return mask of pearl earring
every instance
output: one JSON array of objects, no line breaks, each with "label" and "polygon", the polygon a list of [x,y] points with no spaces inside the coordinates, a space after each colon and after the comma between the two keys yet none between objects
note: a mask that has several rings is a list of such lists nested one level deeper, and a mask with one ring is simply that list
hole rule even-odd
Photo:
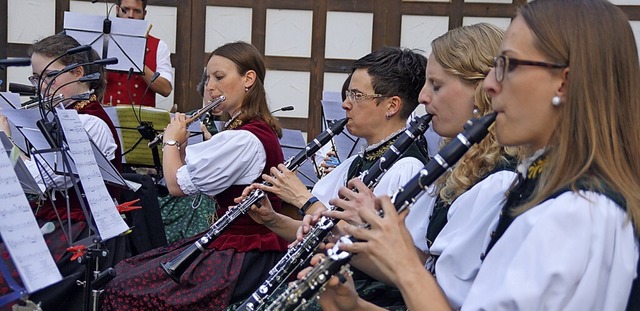
[{"label": "pearl earring", "polygon": [[245,87],[245,92],[248,92],[248,87]]},{"label": "pearl earring", "polygon": [[478,117],[480,113],[479,109],[475,108],[474,108],[472,112],[473,115],[477,117]]},{"label": "pearl earring", "polygon": [[559,96],[555,96],[553,97],[551,102],[553,106],[559,106],[562,102],[561,98]]}]

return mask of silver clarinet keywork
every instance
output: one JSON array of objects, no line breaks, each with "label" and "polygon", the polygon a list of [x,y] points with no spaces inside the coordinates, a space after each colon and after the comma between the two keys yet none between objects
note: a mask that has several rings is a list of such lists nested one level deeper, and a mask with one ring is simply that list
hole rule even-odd
[{"label": "silver clarinet keywork", "polygon": [[[302,241],[291,248],[269,273],[269,277],[263,283],[237,310],[257,310],[265,305],[268,299],[278,287],[286,281],[289,276],[309,258],[311,257],[318,246],[321,242],[331,231],[337,222],[337,220],[323,216],[316,225],[307,233]],[[378,183],[384,174],[402,155],[413,144],[415,140],[426,132],[429,123],[432,117],[428,114],[417,118],[411,122],[411,126],[404,131],[397,139],[394,143],[369,170],[364,171],[359,177],[369,188],[373,189]]]},{"label": "silver clarinet keywork", "polygon": [[[173,259],[167,262],[161,264],[162,268],[174,281],[178,283],[182,274],[204,250],[216,237],[240,216],[246,213],[251,207],[267,195],[261,189],[255,189],[234,208],[229,210],[211,226],[209,230],[197,241],[183,251]],[[322,133],[305,147],[305,149],[286,161],[285,165],[289,170],[294,171],[298,169],[307,159],[312,156],[335,135],[342,131],[347,122],[347,119],[340,119],[332,128],[328,129]]]},{"label": "silver clarinet keywork", "polygon": [[[472,145],[481,141],[486,135],[496,116],[492,113],[481,118],[468,121],[463,132],[442,148],[440,152],[415,176],[392,196],[392,201],[397,211],[399,212],[411,207],[430,185],[438,179],[446,170],[457,162],[469,149]],[[318,296],[322,291],[326,282],[333,276],[348,270],[348,263],[354,254],[341,250],[339,245],[357,242],[355,238],[348,236],[342,236],[334,246],[327,251],[327,257],[309,271],[304,278],[292,283],[266,310],[286,311],[297,310]]]}]

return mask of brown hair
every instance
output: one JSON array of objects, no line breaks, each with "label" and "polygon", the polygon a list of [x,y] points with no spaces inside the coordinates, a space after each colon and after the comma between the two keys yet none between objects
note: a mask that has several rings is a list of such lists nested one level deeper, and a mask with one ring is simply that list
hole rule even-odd
[{"label": "brown hair", "polygon": [[266,71],[262,56],[254,46],[246,42],[238,41],[239,42],[228,43],[217,48],[210,54],[209,59],[215,55],[221,56],[230,60],[235,64],[239,73],[243,75],[250,70],[255,71],[257,78],[253,85],[249,87],[246,95],[241,105],[241,114],[237,117],[240,121],[247,122],[253,119],[260,119],[268,124],[280,138],[282,135],[282,130],[278,120],[272,116],[268,107],[264,85],[264,80]]},{"label": "brown hair", "polygon": [[96,51],[92,49],[88,51],[70,54],[64,54],[70,49],[80,46],[77,40],[70,36],[63,33],[59,33],[54,35],[46,37],[33,43],[28,50],[28,55],[38,54],[50,58],[55,58],[64,55],[57,60],[64,66],[72,64],[83,64],[84,75],[88,75],[96,72],[100,74],[100,80],[89,82],[89,88],[94,90],[94,94],[97,96],[99,101],[101,101],[105,91],[106,85],[106,73],[104,67],[100,65],[90,65],[86,63],[100,59],[100,57]]},{"label": "brown hair", "polygon": [[544,170],[530,201],[516,211],[521,213],[538,204],[553,193],[567,186],[577,191],[579,182],[585,183],[589,188],[602,191],[612,190],[624,197],[628,217],[634,223],[636,232],[640,234],[640,163],[638,159],[640,151],[640,68],[635,40],[627,17],[618,7],[604,0],[538,0],[525,5],[518,11],[533,34],[535,47],[551,61],[569,65],[570,74],[566,84],[567,93],[565,101],[559,106],[559,120],[548,147]]}]

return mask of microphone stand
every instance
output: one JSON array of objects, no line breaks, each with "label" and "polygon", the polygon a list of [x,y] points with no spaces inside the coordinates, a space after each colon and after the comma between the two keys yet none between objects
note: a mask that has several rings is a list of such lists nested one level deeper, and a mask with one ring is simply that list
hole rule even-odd
[{"label": "microphone stand", "polygon": [[[100,273],[100,257],[106,258],[109,254],[108,250],[103,247],[101,238],[98,234],[92,236],[91,232],[98,233],[92,221],[91,215],[88,211],[83,198],[76,178],[72,172],[70,161],[66,152],[69,148],[63,146],[64,135],[60,126],[55,106],[51,100],[47,108],[44,103],[39,107],[43,110],[48,108],[53,115],[53,121],[48,121],[45,119],[38,120],[36,123],[47,139],[52,147],[51,151],[60,151],[65,169],[69,172],[69,176],[88,224],[90,228],[89,237],[89,241],[83,240],[78,242],[77,245],[83,245],[88,244],[85,248],[86,252],[77,259],[78,263],[85,265],[84,277],[84,281],[76,280],[77,285],[83,286],[83,298],[84,306],[83,310],[97,310],[102,285],[103,286],[115,276],[115,270],[110,268]],[[69,84],[79,82],[88,82],[100,79],[100,74],[96,72],[82,77],[80,79],[66,82],[56,89],[54,93],[63,87]],[[56,104],[61,103],[66,100],[84,100],[87,93],[73,96],[62,100]],[[57,73],[58,75],[82,65],[74,65]],[[71,236],[71,227],[70,218],[68,218],[69,228],[69,236]],[[43,150],[39,152],[46,152],[50,150]],[[52,86],[49,83],[47,90]],[[89,94],[93,93],[92,89]]]}]

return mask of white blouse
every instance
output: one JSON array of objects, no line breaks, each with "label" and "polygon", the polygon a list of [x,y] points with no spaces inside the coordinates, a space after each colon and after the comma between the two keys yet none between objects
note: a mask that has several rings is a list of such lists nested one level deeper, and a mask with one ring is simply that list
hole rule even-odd
[{"label": "white blouse", "polygon": [[507,170],[494,173],[472,187],[455,200],[449,209],[447,217],[448,221],[436,238],[429,252],[439,256],[435,265],[435,274],[438,283],[454,308],[459,308],[465,299],[482,263],[480,256],[486,249],[490,240],[489,232],[490,228],[495,228],[502,208],[506,200],[505,194],[518,174]]},{"label": "white blouse", "polygon": [[[77,114],[90,139],[95,143],[97,147],[105,156],[107,160],[114,160],[117,145],[113,136],[107,124],[101,119],[95,116],[86,114]],[[59,190],[69,189],[72,185],[70,178],[68,176],[55,174],[52,167],[46,164],[42,165],[38,169],[37,161],[45,161],[39,155],[35,155],[35,162],[33,159],[24,161],[25,165],[36,182],[43,192],[47,188],[53,188]],[[42,169],[42,175],[40,169]]]},{"label": "white blouse", "polygon": [[228,130],[215,134],[208,140],[193,145],[187,146],[185,159],[186,165],[181,166],[177,172],[177,181],[182,191],[187,195],[191,195],[201,192],[210,196],[217,195],[232,185],[248,185],[260,177],[266,163],[266,152],[260,140],[251,132],[244,130]]},{"label": "white blouse", "polygon": [[[378,184],[373,191],[376,196],[385,195],[391,195],[406,183],[424,167],[424,164],[418,159],[411,157],[405,157],[400,159],[395,163],[391,167],[383,176]],[[349,168],[351,164],[357,156],[357,155],[345,160],[327,175],[318,181],[313,188],[312,194],[318,198],[325,206],[329,206],[328,201],[338,196],[338,190],[347,183],[347,176]],[[421,219],[429,216],[421,213],[422,208],[414,209],[412,208],[405,221],[415,243],[419,243],[420,240],[424,241],[424,235],[420,236],[420,228],[408,224],[420,223]],[[434,205],[432,200],[431,205]],[[428,206],[428,202],[425,206]]]},{"label": "white blouse", "polygon": [[531,209],[516,218],[486,257],[462,306],[462,310],[624,310],[629,296],[632,282],[635,277],[638,258],[638,242],[635,237],[633,227],[623,210],[606,196],[593,192],[580,191],[579,193],[567,192],[554,199],[550,199]]}]

